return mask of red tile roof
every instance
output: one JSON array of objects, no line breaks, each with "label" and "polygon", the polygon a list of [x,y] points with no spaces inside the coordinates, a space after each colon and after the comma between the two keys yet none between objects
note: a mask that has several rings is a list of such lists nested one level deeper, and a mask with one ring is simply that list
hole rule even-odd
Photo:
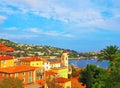
[{"label": "red tile roof", "polygon": [[46,73],[45,71],[46,75],[54,75],[58,74],[58,73],[50,71],[46,71]]},{"label": "red tile roof", "polygon": [[6,60],[13,59],[13,56],[5,55],[0,55],[0,60]]},{"label": "red tile roof", "polygon": [[0,45],[0,51],[3,52],[13,52],[14,50],[14,48],[6,46],[7,45],[1,44]]},{"label": "red tile roof", "polygon": [[70,79],[59,77],[61,78],[57,78],[56,81],[59,83],[64,83],[70,81]]},{"label": "red tile roof", "polygon": [[41,61],[41,58],[37,57],[31,57],[29,58],[25,58],[20,61],[25,62],[37,61]]},{"label": "red tile roof", "polygon": [[4,44],[0,44],[0,47],[4,47],[5,45]]},{"label": "red tile roof", "polygon": [[35,70],[35,67],[23,65],[18,65],[20,66],[16,66],[4,68],[0,68],[0,72],[7,73],[13,73],[22,72]]}]

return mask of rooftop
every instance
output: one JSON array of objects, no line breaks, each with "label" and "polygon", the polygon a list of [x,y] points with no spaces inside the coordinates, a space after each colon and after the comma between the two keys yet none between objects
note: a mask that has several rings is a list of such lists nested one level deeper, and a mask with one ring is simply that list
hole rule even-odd
[{"label": "rooftop", "polygon": [[7,45],[1,44],[0,45],[0,52],[13,52],[14,50],[14,48],[6,46]]},{"label": "rooftop", "polygon": [[0,68],[0,72],[7,73],[12,73],[23,72],[35,70],[35,67],[23,65],[19,65],[19,66],[8,67],[4,68]]},{"label": "rooftop", "polygon": [[46,71],[46,75],[56,75],[58,73],[50,71]]},{"label": "rooftop", "polygon": [[9,60],[13,58],[13,56],[6,55],[0,54],[0,60]]},{"label": "rooftop", "polygon": [[37,57],[31,57],[29,58],[25,58],[20,61],[25,62],[38,61],[42,61],[41,58]]},{"label": "rooftop", "polygon": [[61,78],[57,78],[56,81],[59,83],[64,83],[70,81],[70,79],[66,78],[59,77]]}]

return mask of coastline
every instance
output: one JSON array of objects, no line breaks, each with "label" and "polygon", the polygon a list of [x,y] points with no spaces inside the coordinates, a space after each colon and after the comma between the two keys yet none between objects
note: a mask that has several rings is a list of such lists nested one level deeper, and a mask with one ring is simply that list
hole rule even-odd
[{"label": "coastline", "polygon": [[97,58],[93,57],[88,57],[90,58],[86,57],[83,57],[79,58],[70,58],[67,60],[85,60],[89,59],[90,60],[94,60],[92,59],[96,60],[99,58],[95,57]]}]

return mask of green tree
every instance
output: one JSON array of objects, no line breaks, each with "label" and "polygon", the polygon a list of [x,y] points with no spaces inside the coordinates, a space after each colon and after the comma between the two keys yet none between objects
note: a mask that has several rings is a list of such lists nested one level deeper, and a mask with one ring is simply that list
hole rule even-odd
[{"label": "green tree", "polygon": [[119,47],[115,46],[107,46],[106,48],[102,50],[102,52],[100,60],[109,60],[109,68],[110,70],[108,80],[106,82],[106,86],[109,88],[119,88],[120,84],[120,56]]},{"label": "green tree", "polygon": [[0,81],[0,88],[24,88],[23,85],[23,84],[22,80],[21,80],[17,78],[13,78],[9,77],[10,78],[5,78]]},{"label": "green tree", "polygon": [[106,85],[106,81],[108,77],[108,73],[105,69],[97,67],[96,65],[91,65],[93,64],[89,65],[91,64],[87,65],[86,69],[85,70],[81,70],[80,72],[80,76],[78,80],[78,81],[83,83],[83,85],[86,85],[86,88],[107,88],[105,87]]},{"label": "green tree", "polygon": [[102,50],[101,49],[101,54],[99,58],[100,62],[102,60],[106,60],[113,61],[114,60],[116,55],[118,55],[119,49],[119,47],[115,45],[113,45],[115,46],[112,45],[108,46]]}]

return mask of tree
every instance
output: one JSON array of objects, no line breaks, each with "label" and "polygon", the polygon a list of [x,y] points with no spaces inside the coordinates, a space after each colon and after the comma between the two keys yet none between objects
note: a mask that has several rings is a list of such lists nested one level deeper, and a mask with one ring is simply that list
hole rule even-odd
[{"label": "tree", "polygon": [[118,54],[119,50],[118,51],[119,47],[115,45],[113,46],[112,44],[111,46],[107,46],[105,49],[101,50],[101,54],[99,58],[100,62],[102,60],[106,60],[113,61],[116,55]]},{"label": "tree", "polygon": [[80,73],[81,74],[78,80],[78,81],[83,83],[83,85],[86,85],[86,88],[107,88],[105,87],[106,85],[106,81],[108,77],[108,73],[105,69],[97,67],[98,66],[94,65],[90,64],[92,65],[87,65],[86,69],[85,70],[81,70]]},{"label": "tree", "polygon": [[110,62],[110,70],[111,68],[109,79],[107,82],[108,82],[106,85],[112,88],[119,88],[120,86],[120,56],[117,57],[113,60],[115,61]]},{"label": "tree", "polygon": [[24,88],[23,85],[23,84],[22,80],[21,80],[17,78],[13,78],[9,77],[10,78],[3,78],[0,82],[0,88]]},{"label": "tree", "polygon": [[109,88],[119,88],[120,84],[120,54],[119,47],[115,46],[107,46],[106,48],[102,50],[102,54],[100,60],[109,60],[109,68],[110,70],[108,80],[106,82],[106,86]]}]

